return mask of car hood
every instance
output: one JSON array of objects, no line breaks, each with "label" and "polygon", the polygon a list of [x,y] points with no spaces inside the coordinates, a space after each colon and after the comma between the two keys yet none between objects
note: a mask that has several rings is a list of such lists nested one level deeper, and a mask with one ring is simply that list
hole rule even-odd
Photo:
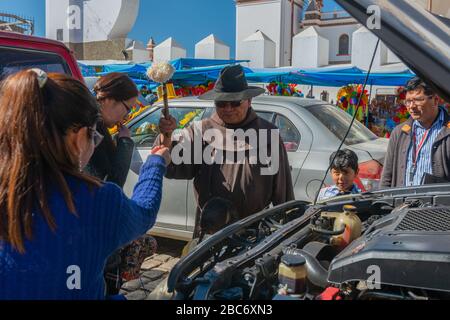
[{"label": "car hood", "polygon": [[387,151],[388,145],[389,140],[385,138],[377,138],[379,139],[372,140],[364,143],[352,145],[348,148],[355,150],[353,151],[359,150],[368,152],[371,158],[380,162],[381,163],[383,163]]},{"label": "car hood", "polygon": [[367,14],[368,7],[374,5],[380,9],[381,17],[381,28],[370,30],[379,38],[412,70],[432,87],[445,100],[450,101],[450,84],[449,80],[450,70],[450,29],[446,19],[432,14],[411,1],[399,0],[336,0],[336,2],[356,19],[365,26],[371,14]]}]

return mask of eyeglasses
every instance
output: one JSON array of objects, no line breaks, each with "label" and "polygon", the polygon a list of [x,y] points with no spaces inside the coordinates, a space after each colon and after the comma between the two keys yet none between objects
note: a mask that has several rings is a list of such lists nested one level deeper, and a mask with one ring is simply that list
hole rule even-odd
[{"label": "eyeglasses", "polygon": [[123,105],[127,111],[127,113],[130,113],[131,111],[131,107],[128,106],[125,102],[121,101]]},{"label": "eyeglasses", "polygon": [[414,103],[416,105],[423,105],[427,99],[428,99],[433,96],[430,95],[425,97],[420,97],[408,100],[405,100],[405,105],[408,106],[413,104]]},{"label": "eyeglasses", "polygon": [[89,133],[94,143],[94,147],[97,147],[102,141],[104,137],[104,136],[97,131],[92,128],[88,127]]},{"label": "eyeglasses", "polygon": [[228,105],[229,105],[234,108],[238,107],[242,104],[242,100],[238,100],[240,101],[215,101],[215,106],[218,108],[224,108]]}]

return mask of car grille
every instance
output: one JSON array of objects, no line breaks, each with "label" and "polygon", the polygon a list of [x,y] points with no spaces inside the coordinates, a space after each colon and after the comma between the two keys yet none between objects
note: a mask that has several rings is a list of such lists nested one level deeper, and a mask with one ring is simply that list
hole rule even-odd
[{"label": "car grille", "polygon": [[415,209],[409,210],[395,230],[398,231],[420,231],[443,232],[450,231],[450,208],[434,208],[432,209]]}]

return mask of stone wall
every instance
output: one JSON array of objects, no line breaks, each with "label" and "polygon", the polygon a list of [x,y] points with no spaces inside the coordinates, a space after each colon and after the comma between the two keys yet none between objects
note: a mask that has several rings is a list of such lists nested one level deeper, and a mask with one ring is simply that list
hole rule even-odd
[{"label": "stone wall", "polygon": [[128,51],[128,59],[126,59],[122,51],[126,49],[125,45],[126,43],[126,38],[122,38],[118,39],[104,41],[81,43],[70,43],[66,44],[74,53],[76,59],[81,60],[133,60],[132,52]]}]

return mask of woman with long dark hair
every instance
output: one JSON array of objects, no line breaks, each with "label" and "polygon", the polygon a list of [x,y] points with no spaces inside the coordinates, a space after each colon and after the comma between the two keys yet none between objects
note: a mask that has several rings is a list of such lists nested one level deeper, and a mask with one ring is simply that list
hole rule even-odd
[{"label": "woman with long dark hair", "polygon": [[168,150],[163,148],[154,150],[142,168],[140,177],[131,200],[127,198],[119,187],[111,183],[104,183],[93,177],[82,172],[102,138],[96,127],[99,117],[98,104],[83,84],[65,75],[47,74],[40,70],[34,69],[19,72],[5,79],[0,86],[0,186],[0,299],[101,299],[105,297],[103,271],[107,257],[120,247],[145,233],[154,223],[161,200],[163,175],[169,159]]}]

